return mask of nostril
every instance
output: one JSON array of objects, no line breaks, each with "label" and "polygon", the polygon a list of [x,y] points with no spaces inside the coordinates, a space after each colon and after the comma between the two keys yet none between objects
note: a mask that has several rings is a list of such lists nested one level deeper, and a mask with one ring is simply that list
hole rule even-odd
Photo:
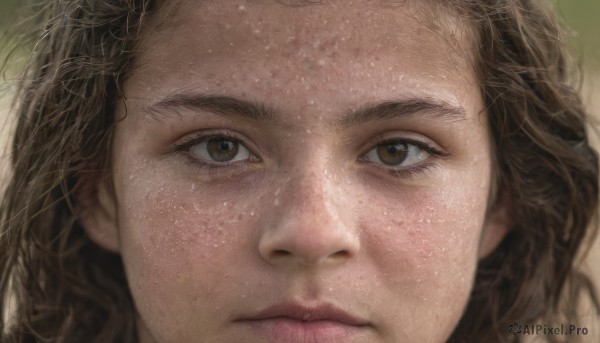
[{"label": "nostril", "polygon": [[[341,250],[329,255],[329,258],[336,259],[346,259],[350,257],[351,255],[349,251],[345,250]],[[272,257],[276,258],[281,257],[288,257],[294,255],[293,253],[287,250],[280,249],[278,250],[274,250],[272,253]]]},{"label": "nostril", "polygon": [[347,259],[351,257],[351,253],[349,251],[345,250],[340,250],[330,255],[331,258],[336,259]]},{"label": "nostril", "polygon": [[291,255],[291,252],[290,252],[286,250],[275,250],[273,253],[274,257],[283,257]]}]

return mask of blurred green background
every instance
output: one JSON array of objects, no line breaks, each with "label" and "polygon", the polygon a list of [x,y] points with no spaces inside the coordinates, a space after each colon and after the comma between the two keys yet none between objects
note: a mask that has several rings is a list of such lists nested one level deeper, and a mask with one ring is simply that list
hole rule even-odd
[{"label": "blurred green background", "polygon": [[572,41],[573,45],[585,64],[589,67],[594,68],[600,68],[600,0],[559,0],[555,2],[559,11],[571,29],[574,30]]}]

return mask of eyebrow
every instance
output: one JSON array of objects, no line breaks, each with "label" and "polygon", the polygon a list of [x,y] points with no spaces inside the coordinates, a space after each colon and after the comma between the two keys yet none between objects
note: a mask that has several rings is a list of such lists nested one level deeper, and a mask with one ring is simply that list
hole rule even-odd
[{"label": "eyebrow", "polygon": [[277,121],[273,109],[261,103],[248,101],[227,96],[203,94],[195,94],[182,93],[169,96],[164,99],[144,108],[144,112],[151,118],[155,120],[160,121],[173,114],[181,116],[180,110],[204,111],[225,116],[237,116],[244,117],[258,121]]},{"label": "eyebrow", "polygon": [[423,115],[442,119],[449,122],[451,121],[462,120],[466,118],[466,110],[461,106],[455,106],[440,100],[429,98],[411,98],[392,101],[386,101],[374,104],[366,104],[351,112],[341,120],[341,124],[345,126],[351,126],[371,121],[389,119],[400,117],[408,117],[416,115]]},{"label": "eyebrow", "polygon": [[[182,116],[181,110],[204,111],[228,117],[233,116],[251,119],[255,121],[283,124],[284,120],[282,116],[277,115],[277,110],[263,103],[240,99],[228,96],[197,93],[180,93],[162,99],[144,108],[144,112],[152,119],[161,121],[173,115]],[[456,106],[440,100],[431,98],[409,98],[407,99],[393,100],[370,104],[366,104],[346,113],[337,123],[343,126],[352,126],[372,121],[390,119],[401,117],[410,117],[418,114],[450,121],[466,119],[466,110],[461,106]]]}]

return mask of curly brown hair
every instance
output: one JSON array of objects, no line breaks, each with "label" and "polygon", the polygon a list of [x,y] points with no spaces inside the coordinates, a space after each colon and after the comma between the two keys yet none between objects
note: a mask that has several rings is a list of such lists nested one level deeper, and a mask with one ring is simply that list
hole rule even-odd
[{"label": "curly brown hair", "polygon": [[[10,304],[14,313],[0,312],[0,341],[5,342],[136,342],[135,312],[120,258],[91,242],[78,221],[78,194],[85,178],[105,176],[109,164],[115,105],[122,97],[120,87],[134,66],[136,43],[143,26],[157,19],[165,26],[166,17],[154,0],[54,0],[40,11],[44,27],[26,70],[17,94],[17,125],[11,152],[11,176],[0,206],[0,307],[5,310]],[[588,119],[577,90],[578,68],[565,44],[564,28],[548,3],[542,0],[454,0],[426,6],[440,6],[466,20],[472,29],[474,55],[481,91],[487,105],[496,158],[496,203],[508,198],[513,227],[496,250],[479,264],[470,302],[450,342],[516,342],[520,337],[509,335],[508,328],[511,323],[577,322],[575,305],[579,296],[587,291],[597,311],[600,307],[591,281],[577,269],[576,257],[587,239],[595,237],[598,199],[598,164],[596,152],[590,147],[585,127]],[[560,341],[561,337],[548,336],[549,342]]]}]

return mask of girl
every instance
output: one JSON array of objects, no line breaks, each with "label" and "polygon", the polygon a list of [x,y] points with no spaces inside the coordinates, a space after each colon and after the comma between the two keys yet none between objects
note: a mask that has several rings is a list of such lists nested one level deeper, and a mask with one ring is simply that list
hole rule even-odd
[{"label": "girl", "polygon": [[[587,237],[594,237],[598,190],[597,156],[588,143],[585,127],[588,116],[571,84],[575,69],[563,45],[563,34],[552,11],[541,1],[510,0],[398,1],[248,1],[56,0],[45,8],[47,21],[18,93],[17,122],[11,153],[12,175],[1,205],[2,308],[2,342],[512,342],[522,340],[524,324],[577,324],[577,314],[570,306],[587,290],[598,308],[592,283],[576,269],[575,258]],[[546,336],[549,341],[576,341],[580,333]]]}]

